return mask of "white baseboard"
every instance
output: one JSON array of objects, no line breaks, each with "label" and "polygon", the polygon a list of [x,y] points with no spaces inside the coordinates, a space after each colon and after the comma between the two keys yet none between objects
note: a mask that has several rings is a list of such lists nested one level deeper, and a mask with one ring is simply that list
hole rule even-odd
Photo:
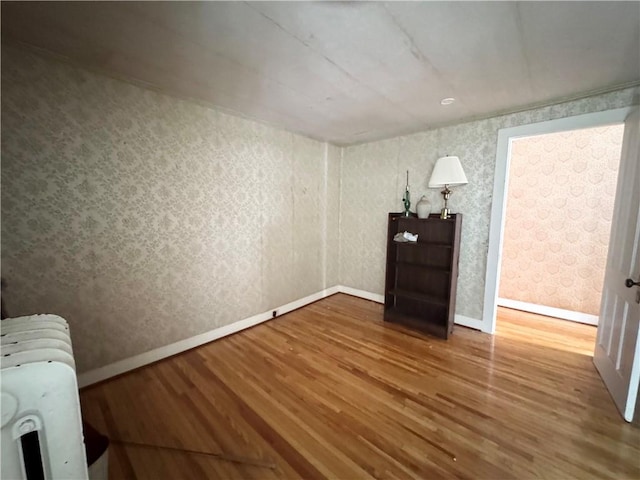
[{"label": "white baseboard", "polygon": [[[369,292],[340,285],[337,287],[339,292],[355,296],[380,303],[384,303],[384,296],[382,295]],[[483,321],[462,315],[456,314],[454,318],[455,323],[466,327],[478,330],[483,331],[484,325]]]},{"label": "white baseboard", "polygon": [[529,312],[538,314],[591,325],[598,325],[599,316],[578,312],[552,307],[514,300],[502,298],[498,298],[497,303],[500,306]]},{"label": "white baseboard", "polygon": [[486,333],[490,333],[485,330],[484,322],[482,320],[473,318],[458,314],[455,314],[454,323],[462,326],[477,330],[482,331]]},{"label": "white baseboard", "polygon": [[[78,385],[82,388],[177,354],[254,326],[272,319],[272,311],[276,310],[280,316],[319,300],[337,293],[344,293],[383,304],[385,296],[345,286],[338,285],[256,315],[171,344],[142,353],[78,375]],[[482,321],[460,315],[455,315],[455,323],[482,331]]]},{"label": "white baseboard", "polygon": [[105,380],[109,378],[160,360],[240,331],[272,319],[272,311],[277,310],[277,317],[339,292],[339,287],[335,286],[281,306],[253,316],[180,341],[139,354],[78,375],[78,383],[80,388]]},{"label": "white baseboard", "polygon": [[366,291],[353,288],[345,286],[340,285],[337,287],[339,292],[365,299],[373,301],[379,303],[384,304],[384,296],[380,294],[377,294]]}]

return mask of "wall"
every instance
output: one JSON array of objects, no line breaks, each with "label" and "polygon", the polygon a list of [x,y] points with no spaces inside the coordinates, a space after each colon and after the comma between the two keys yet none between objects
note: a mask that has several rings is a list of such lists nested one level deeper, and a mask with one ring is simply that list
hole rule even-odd
[{"label": "wall", "polygon": [[481,320],[497,133],[500,128],[631,105],[634,91],[630,89],[573,102],[341,149],[81,70],[13,47],[2,47],[2,274],[10,285],[4,296],[11,315],[53,311],[67,318],[71,324],[78,369],[85,371],[214,329],[338,284],[381,295],[383,291],[387,211],[400,211],[406,169],[410,169],[413,206],[424,192],[432,201],[434,213],[442,206],[439,192],[426,187],[435,159],[444,154],[460,155],[470,183],[455,190],[450,203],[454,211],[464,213],[457,314]]},{"label": "wall", "polygon": [[499,129],[627,106],[633,104],[635,89],[627,89],[598,96],[527,111],[432,130],[410,135],[345,148],[343,153],[342,184],[340,280],[343,285],[382,295],[384,286],[385,241],[387,212],[403,210],[401,200],[405,183],[405,171],[409,169],[413,205],[425,193],[431,201],[434,213],[441,208],[442,198],[438,190],[428,190],[427,183],[436,159],[447,154],[459,156],[470,184],[454,188],[450,201],[451,211],[463,213],[460,263],[456,312],[478,326],[482,320],[491,208],[498,133]]},{"label": "wall", "polygon": [[78,370],[82,372],[243,319],[338,284],[339,184],[341,149],[107,78],[12,47],[2,47],[2,276],[8,281],[5,302],[11,315],[50,312],[66,317],[71,326]]},{"label": "wall", "polygon": [[505,222],[499,297],[598,316],[607,255],[622,143],[624,124],[535,136],[514,140],[512,144],[507,206]]}]

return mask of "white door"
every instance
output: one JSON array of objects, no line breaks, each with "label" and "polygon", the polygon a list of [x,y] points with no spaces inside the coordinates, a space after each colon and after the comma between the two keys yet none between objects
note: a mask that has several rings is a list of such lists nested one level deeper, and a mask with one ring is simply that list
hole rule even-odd
[{"label": "white door", "polygon": [[640,287],[631,283],[640,281],[640,261],[638,249],[640,232],[640,110],[636,105],[626,120],[612,226],[594,358],[594,363],[619,410],[627,422],[633,419],[640,376],[640,348],[639,335],[640,313]]}]

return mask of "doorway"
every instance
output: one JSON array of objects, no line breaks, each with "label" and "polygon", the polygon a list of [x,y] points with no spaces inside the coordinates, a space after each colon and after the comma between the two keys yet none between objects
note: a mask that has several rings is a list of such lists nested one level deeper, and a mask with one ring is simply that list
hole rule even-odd
[{"label": "doorway", "polygon": [[[485,325],[484,331],[494,334],[496,329],[496,319],[498,304],[499,283],[504,242],[504,232],[507,197],[507,186],[509,178],[509,169],[513,144],[516,139],[540,135],[609,125],[622,124],[630,111],[630,107],[599,112],[572,117],[503,129],[499,130],[494,187],[487,265],[487,272],[485,284],[485,296],[483,318]],[[558,188],[550,184],[549,189]]]},{"label": "doorway", "polygon": [[509,167],[501,268],[497,302],[499,306],[597,326],[605,271],[624,129],[624,123],[524,137],[513,139]]}]

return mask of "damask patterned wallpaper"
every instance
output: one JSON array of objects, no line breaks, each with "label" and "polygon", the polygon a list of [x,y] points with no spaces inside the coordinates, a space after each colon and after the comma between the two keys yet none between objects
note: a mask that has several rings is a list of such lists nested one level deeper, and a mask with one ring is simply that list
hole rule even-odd
[{"label": "damask patterned wallpaper", "polygon": [[269,310],[338,283],[340,170],[341,149],[107,78],[12,47],[2,47],[2,275],[9,282],[5,298],[10,315],[50,312],[58,314],[70,321],[79,373]]},{"label": "damask patterned wallpaper", "polygon": [[444,154],[460,155],[470,183],[455,190],[450,206],[464,214],[457,313],[481,319],[497,129],[632,104],[632,89],[569,103],[342,149],[97,75],[17,48],[2,47],[2,273],[10,285],[4,296],[11,315],[45,312],[58,313],[70,321],[79,373],[225,325],[338,284],[383,294],[387,212],[400,210],[406,169],[410,170],[413,205],[424,192],[431,199],[434,213],[441,207],[439,191],[426,188],[435,159]]},{"label": "damask patterned wallpaper", "polygon": [[466,186],[455,187],[449,203],[453,211],[463,213],[461,248],[456,313],[478,320],[482,320],[490,219],[498,129],[632,105],[637,89],[627,89],[603,95],[518,113],[481,120],[366,144],[344,148],[342,169],[341,246],[340,278],[343,285],[379,294],[383,294],[387,211],[402,211],[402,199],[405,183],[405,172],[409,169],[413,210],[418,199],[424,194],[430,199],[433,213],[442,207],[442,197],[437,189],[427,189],[428,179],[437,158],[446,154],[459,156],[469,182]]},{"label": "damask patterned wallpaper", "polygon": [[598,316],[607,255],[624,125],[618,125],[550,134],[519,139],[512,142],[510,173],[505,224],[499,297],[590,314]]}]

